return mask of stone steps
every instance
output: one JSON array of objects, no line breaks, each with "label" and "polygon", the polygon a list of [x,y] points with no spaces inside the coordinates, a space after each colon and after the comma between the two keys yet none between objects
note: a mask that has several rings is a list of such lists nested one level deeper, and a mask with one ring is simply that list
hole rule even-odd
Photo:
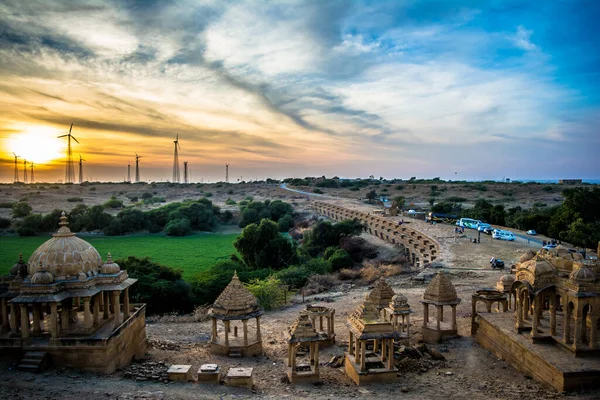
[{"label": "stone steps", "polygon": [[242,358],[242,353],[240,349],[230,349],[228,356],[231,358]]},{"label": "stone steps", "polygon": [[46,369],[47,365],[48,355],[46,352],[41,352],[29,351],[31,352],[26,352],[17,368],[19,370],[23,371],[36,372],[40,372]]}]

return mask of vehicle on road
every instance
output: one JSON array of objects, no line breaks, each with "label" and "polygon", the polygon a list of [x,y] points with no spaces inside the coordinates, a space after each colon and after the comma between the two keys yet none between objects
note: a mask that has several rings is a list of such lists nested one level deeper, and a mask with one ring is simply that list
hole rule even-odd
[{"label": "vehicle on road", "polygon": [[452,224],[456,223],[459,218],[458,216],[450,214],[430,212],[426,218],[426,222],[432,222],[430,221],[441,223],[445,223]]},{"label": "vehicle on road", "polygon": [[528,230],[526,233],[529,235],[537,235],[537,232],[534,230]]},{"label": "vehicle on road", "polygon": [[513,233],[509,231],[499,230],[495,230],[492,234],[492,238],[499,240],[515,241],[516,237],[515,237],[514,233]]},{"label": "vehicle on road", "polygon": [[482,223],[482,221],[469,218],[462,218],[457,221],[456,225],[461,227],[473,229],[477,229],[477,225],[481,223]]},{"label": "vehicle on road", "polygon": [[492,235],[493,231],[495,230],[494,228],[490,226],[491,227],[487,227],[483,229],[483,233],[488,235]]},{"label": "vehicle on road", "polygon": [[549,250],[553,249],[557,247],[557,245],[552,243],[550,243],[543,246],[544,249]]},{"label": "vehicle on road", "polygon": [[491,225],[486,223],[479,223],[477,226],[477,230],[481,232],[485,232],[483,231],[487,228],[491,228]]}]

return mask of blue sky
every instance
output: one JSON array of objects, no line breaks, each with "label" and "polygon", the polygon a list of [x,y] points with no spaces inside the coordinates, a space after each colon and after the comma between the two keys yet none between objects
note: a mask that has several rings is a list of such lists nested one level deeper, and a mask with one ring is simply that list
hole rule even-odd
[{"label": "blue sky", "polygon": [[[125,1],[61,2],[8,0],[0,5],[0,103],[5,111],[0,116],[0,135],[4,164],[2,181],[12,178],[11,156],[16,138],[34,134],[53,136],[64,132],[72,121],[87,162],[87,172],[96,180],[122,179],[134,151],[143,154],[143,179],[164,180],[171,176],[173,136],[179,132],[182,149],[179,159],[189,161],[195,179],[221,180],[225,163],[230,163],[232,175],[250,178],[327,175],[351,177],[440,177],[452,179],[553,178],[598,178],[600,103],[599,2],[593,1],[244,1]],[[39,174],[49,180],[61,178],[59,165],[47,160]]]}]

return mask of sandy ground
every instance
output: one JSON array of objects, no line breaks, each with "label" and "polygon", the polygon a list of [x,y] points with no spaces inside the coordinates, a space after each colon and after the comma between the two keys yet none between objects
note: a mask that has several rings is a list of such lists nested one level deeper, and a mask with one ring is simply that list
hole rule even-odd
[{"label": "sandy ground", "polygon": [[[145,359],[133,366],[140,367],[154,363],[175,364],[192,364],[194,372],[204,363],[215,362],[225,369],[236,366],[254,367],[255,387],[252,391],[221,386],[209,386],[190,383],[157,383],[146,381],[136,381],[129,377],[133,367],[129,367],[110,376],[101,376],[68,369],[51,369],[39,375],[15,371],[13,361],[0,358],[0,397],[4,399],[128,399],[135,398],[202,399],[206,398],[233,399],[245,398],[298,399],[394,398],[419,399],[445,398],[450,399],[548,399],[566,396],[588,399],[600,399],[600,391],[561,394],[533,380],[478,346],[470,335],[471,307],[470,296],[477,288],[494,286],[503,272],[489,269],[490,256],[504,259],[509,267],[530,246],[524,241],[511,243],[493,240],[483,234],[481,244],[471,244],[467,235],[455,237],[452,226],[427,224],[423,222],[411,220],[411,224],[439,241],[441,248],[440,258],[451,278],[462,301],[457,311],[460,338],[436,346],[448,359],[443,362],[431,362],[401,371],[397,382],[357,388],[344,373],[342,368],[321,367],[321,384],[293,386],[285,382],[287,347],[283,333],[305,306],[300,298],[294,297],[284,309],[265,313],[261,321],[265,352],[263,356],[237,360],[210,355],[207,343],[210,333],[210,323],[148,323],[147,328],[148,338],[152,344]],[[348,336],[345,321],[348,315],[363,299],[369,287],[344,283],[328,292],[305,298],[307,303],[317,304],[321,302],[336,309],[335,329],[337,336],[337,344],[321,351],[320,361],[323,365],[333,356],[343,354]],[[414,278],[419,271],[388,278],[393,289],[406,295],[414,312],[411,318],[411,343],[418,343],[423,315],[420,302],[427,283]],[[294,196],[298,209],[307,209],[308,203],[304,196]],[[339,204],[362,209],[369,207],[349,200],[341,200]],[[257,197],[269,197],[269,188],[260,188],[253,193]],[[390,251],[390,246],[372,236],[371,241]],[[270,188],[279,196],[286,198],[286,193]]]}]

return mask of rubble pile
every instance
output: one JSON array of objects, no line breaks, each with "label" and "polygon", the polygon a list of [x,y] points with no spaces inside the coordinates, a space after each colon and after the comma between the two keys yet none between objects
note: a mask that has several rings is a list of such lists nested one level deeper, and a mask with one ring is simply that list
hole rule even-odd
[{"label": "rubble pile", "polygon": [[133,363],[123,370],[123,378],[127,379],[131,379],[135,381],[148,381],[168,383],[168,378],[167,371],[169,367],[164,361],[159,361],[155,362],[151,361],[144,361],[146,362]]},{"label": "rubble pile", "polygon": [[176,351],[181,349],[180,345],[175,343],[161,340],[152,339],[148,339],[147,343],[148,345],[148,349],[153,348],[170,351]]},{"label": "rubble pile", "polygon": [[439,350],[433,348],[429,348],[424,344],[420,344],[415,346],[401,346],[398,352],[396,352],[396,368],[402,373],[414,372],[415,373],[424,373],[435,368],[442,368],[446,367],[445,358]]}]

